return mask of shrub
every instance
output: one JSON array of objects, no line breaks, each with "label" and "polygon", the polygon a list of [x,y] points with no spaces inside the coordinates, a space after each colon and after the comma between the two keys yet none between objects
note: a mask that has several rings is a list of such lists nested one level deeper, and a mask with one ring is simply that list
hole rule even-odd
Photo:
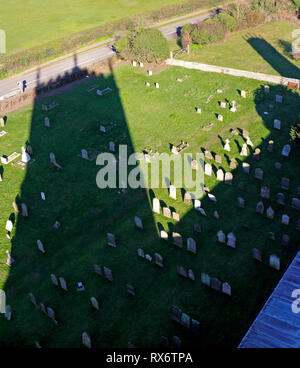
[{"label": "shrub", "polygon": [[193,30],[195,26],[196,25],[190,24],[185,24],[181,29],[181,35],[186,34],[184,33],[190,34],[191,34],[191,33]]},{"label": "shrub", "polygon": [[133,58],[139,61],[156,62],[166,59],[169,55],[169,45],[167,41],[159,30],[153,28],[147,29],[142,28],[138,30],[133,30],[126,35],[125,37],[120,39],[117,44],[117,50],[120,52],[121,56],[127,59]]},{"label": "shrub", "polygon": [[216,21],[223,25],[224,29],[231,32],[236,29],[237,25],[237,23],[235,19],[230,15],[226,13],[221,13],[216,16]]},{"label": "shrub", "polygon": [[291,128],[290,132],[290,136],[292,140],[294,143],[295,147],[299,150],[300,150],[300,121],[293,126]]},{"label": "shrub", "polygon": [[187,46],[192,44],[192,38],[190,34],[186,32],[181,35],[181,39],[180,40],[182,48],[187,48]]}]

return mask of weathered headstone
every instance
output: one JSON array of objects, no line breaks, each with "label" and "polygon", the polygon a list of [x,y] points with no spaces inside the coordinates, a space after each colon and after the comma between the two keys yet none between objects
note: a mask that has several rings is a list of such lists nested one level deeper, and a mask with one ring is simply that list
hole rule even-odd
[{"label": "weathered headstone", "polygon": [[289,190],[290,186],[290,180],[287,178],[282,178],[281,183],[281,188],[285,190]]},{"label": "weathered headstone", "polygon": [[290,218],[287,214],[283,214],[282,217],[282,222],[281,220],[282,224],[287,225],[289,225]]},{"label": "weathered headstone", "polygon": [[140,229],[143,229],[143,224],[141,218],[140,218],[137,216],[135,216],[134,219],[136,227]]},{"label": "weathered headstone", "polygon": [[103,274],[100,266],[96,264],[93,265],[94,271],[94,272],[101,276],[103,276]]},{"label": "weathered headstone", "polygon": [[232,173],[230,172],[226,172],[225,175],[225,184],[230,185],[232,185],[233,177]]},{"label": "weathered headstone", "polygon": [[180,215],[178,213],[174,212],[172,212],[172,216],[173,220],[174,220],[178,222],[180,221]]},{"label": "weathered headstone", "polygon": [[29,293],[30,300],[32,304],[36,307],[37,307],[37,302],[35,296],[31,293]]},{"label": "weathered headstone", "polygon": [[153,212],[158,213],[156,214],[160,214],[160,202],[158,198],[153,198]]},{"label": "weathered headstone", "polygon": [[261,197],[263,198],[270,199],[270,191],[269,187],[263,186],[261,188]]},{"label": "weathered headstone", "polygon": [[291,146],[288,144],[284,145],[284,146],[281,153],[282,156],[287,157],[289,156],[291,150]]},{"label": "weathered headstone", "polygon": [[263,214],[264,212],[264,205],[262,201],[259,201],[257,204],[256,208],[256,212],[259,214]]},{"label": "weathered headstone", "polygon": [[223,243],[225,243],[226,239],[225,233],[221,230],[217,232],[217,234],[218,242]]},{"label": "weathered headstone", "polygon": [[247,174],[251,173],[250,172],[250,164],[246,162],[243,162],[242,164],[243,172]]},{"label": "weathered headstone", "polygon": [[281,121],[277,119],[274,119],[274,121],[273,128],[279,130],[281,129]]},{"label": "weathered headstone", "polygon": [[231,167],[229,168],[235,170],[237,168],[237,164],[235,159],[233,157],[230,161],[229,167]]},{"label": "weathered headstone", "polygon": [[187,192],[185,192],[184,197],[184,202],[186,205],[190,205],[191,203],[192,197],[191,199],[191,194]]},{"label": "weathered headstone", "polygon": [[205,155],[205,158],[209,159],[213,159],[213,157],[210,151],[205,150],[204,157]]},{"label": "weathered headstone", "polygon": [[253,154],[254,159],[257,161],[261,160],[260,159],[261,150],[258,148],[256,148]]},{"label": "weathered headstone", "polygon": [[285,195],[282,193],[277,193],[277,203],[284,206],[285,204]]},{"label": "weathered headstone", "polygon": [[215,162],[220,163],[218,164],[222,164],[222,157],[220,155],[216,154],[215,157]]},{"label": "weathered headstone", "polygon": [[163,258],[160,254],[156,253],[154,255],[154,260],[156,265],[162,268],[163,266]]},{"label": "weathered headstone", "polygon": [[211,282],[210,280],[210,276],[209,275],[205,273],[201,273],[201,282],[206,285],[209,286],[210,286],[210,282]]},{"label": "weathered headstone", "polygon": [[240,153],[241,156],[247,156],[248,154],[247,145],[245,142],[242,147],[242,149]]},{"label": "weathered headstone", "polygon": [[163,207],[163,215],[168,218],[171,218],[171,210],[167,207]]},{"label": "weathered headstone", "polygon": [[189,237],[188,239],[187,237],[187,251],[188,251],[195,254],[197,253],[197,248],[196,243],[194,239]]},{"label": "weathered headstone", "polygon": [[209,164],[205,164],[205,175],[211,176],[212,174],[212,166]]},{"label": "weathered headstone", "polygon": [[176,232],[172,232],[172,238],[173,244],[181,248],[182,248],[183,244],[183,242],[181,234],[180,234]]},{"label": "weathered headstone", "polygon": [[198,233],[201,233],[201,228],[199,224],[194,224],[194,231]]},{"label": "weathered headstone", "polygon": [[112,247],[116,247],[116,242],[115,235],[111,233],[107,233],[107,244]]},{"label": "weathered headstone", "polygon": [[217,172],[217,180],[220,181],[224,181],[224,173],[222,169],[219,169]]},{"label": "weathered headstone", "polygon": [[63,290],[68,291],[67,284],[64,278],[63,277],[59,277],[59,279],[60,285]]},{"label": "weathered headstone", "polygon": [[104,266],[103,269],[103,271],[105,278],[111,282],[113,281],[112,271],[108,268]]},{"label": "weathered headstone", "polygon": [[188,277],[187,270],[182,266],[177,266],[177,273],[181,276],[186,278]]},{"label": "weathered headstone", "polygon": [[245,201],[242,197],[238,197],[238,207],[241,208],[245,208]]},{"label": "weathered headstone", "polygon": [[275,141],[271,140],[268,142],[267,151],[271,153],[274,151],[274,142]]},{"label": "weathered headstone", "polygon": [[57,277],[53,274],[50,275],[51,280],[54,285],[58,286],[58,282]]},{"label": "weathered headstone", "polygon": [[231,296],[231,287],[229,283],[226,282],[222,284],[222,292],[227,295],[230,296]]},{"label": "weathered headstone", "polygon": [[292,202],[291,204],[292,208],[296,209],[296,210],[300,211],[300,199],[296,198],[292,198]]},{"label": "weathered headstone", "polygon": [[135,296],[135,288],[130,284],[126,284],[126,288],[129,295],[134,296]]},{"label": "weathered headstone", "polygon": [[169,192],[170,199],[171,198],[175,200],[176,200],[176,187],[174,185],[170,185]]},{"label": "weathered headstone", "polygon": [[[82,335],[82,341],[83,345],[87,347],[87,348],[91,348],[91,340],[88,334],[86,333],[88,332],[83,332]],[[135,64],[134,66],[136,66]]]},{"label": "weathered headstone", "polygon": [[92,307],[96,310],[99,310],[99,304],[98,300],[94,297],[91,297],[90,299]]},{"label": "weathered headstone", "polygon": [[274,255],[270,255],[269,262],[270,267],[271,267],[277,270],[280,270],[280,258],[277,256],[273,254]]},{"label": "weathered headstone", "polygon": [[166,231],[162,230],[161,231],[160,233],[161,239],[166,240],[168,240],[168,233]]},{"label": "weathered headstone", "polygon": [[230,152],[231,151],[230,147],[230,143],[229,139],[226,139],[224,147],[224,150]]},{"label": "weathered headstone", "polygon": [[269,206],[267,209],[266,213],[266,217],[269,219],[274,219],[274,209],[273,211],[272,207]]},{"label": "weathered headstone", "polygon": [[214,278],[211,278],[210,287],[215,290],[220,291],[221,289],[221,285],[222,285],[221,281],[220,281],[216,278],[212,277]]},{"label": "weathered headstone", "polygon": [[139,257],[144,258],[145,254],[144,256],[144,250],[140,248],[138,248],[137,251],[138,256],[141,256]]},{"label": "weathered headstone", "polygon": [[86,149],[82,149],[81,152],[81,156],[83,159],[87,159],[88,160],[89,159],[87,150]]},{"label": "weathered headstone", "polygon": [[43,253],[45,253],[45,251],[43,243],[42,244],[41,240],[37,240],[37,242],[38,250],[39,250]]},{"label": "weathered headstone", "polygon": [[260,168],[256,168],[255,171],[254,177],[259,180],[263,180],[263,170]]},{"label": "weathered headstone", "polygon": [[282,240],[281,242],[284,247],[288,248],[290,244],[290,239],[289,235],[285,234],[282,235]]},{"label": "weathered headstone", "polygon": [[234,233],[230,232],[227,236],[227,245],[231,247],[232,248],[236,248],[236,235],[235,237]]},{"label": "weathered headstone", "polygon": [[260,262],[262,262],[262,252],[256,248],[253,248],[252,251],[252,258]]}]

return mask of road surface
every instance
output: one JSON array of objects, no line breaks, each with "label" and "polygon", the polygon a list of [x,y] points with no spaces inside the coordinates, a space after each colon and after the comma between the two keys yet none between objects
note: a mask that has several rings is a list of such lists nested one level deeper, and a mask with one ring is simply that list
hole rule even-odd
[{"label": "road surface", "polygon": [[[22,72],[21,74],[12,76],[0,81],[0,100],[2,100],[13,96],[19,93],[24,83],[27,89],[35,88],[39,82],[45,84],[51,79],[54,80],[59,76],[63,76],[67,71],[69,73],[77,69],[84,68],[95,63],[109,58],[113,56],[114,52],[111,48],[111,46],[107,46],[96,47],[84,52],[79,52],[73,55],[58,61],[56,59],[44,66],[42,65],[34,70],[27,72]],[[180,30],[183,25],[189,23],[196,23],[212,16],[215,13],[208,13],[199,15],[192,18],[188,18],[168,25],[159,27],[159,29],[168,40],[176,39],[180,33]]]}]

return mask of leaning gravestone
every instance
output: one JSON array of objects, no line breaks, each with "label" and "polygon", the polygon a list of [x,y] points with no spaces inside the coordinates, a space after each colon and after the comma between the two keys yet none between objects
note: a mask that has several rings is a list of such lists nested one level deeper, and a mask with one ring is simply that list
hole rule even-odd
[{"label": "leaning gravestone", "polygon": [[108,268],[107,267],[103,267],[103,270],[105,278],[111,282],[113,281],[112,271]]},{"label": "leaning gravestone", "polygon": [[280,258],[273,254],[274,255],[270,255],[269,263],[270,267],[271,267],[279,271],[280,269]]},{"label": "leaning gravestone", "polygon": [[57,277],[53,274],[50,275],[52,283],[57,286],[58,286],[58,282]]},{"label": "leaning gravestone", "polygon": [[262,252],[256,248],[253,248],[252,251],[252,258],[260,262],[262,262]]},{"label": "leaning gravestone", "polygon": [[43,243],[39,240],[37,240],[37,245],[39,250],[43,253],[45,253],[45,251]]},{"label": "leaning gravestone", "polygon": [[197,248],[195,240],[192,238],[187,238],[187,251],[191,252],[192,253],[196,254],[197,250]]},{"label": "leaning gravestone", "polygon": [[193,272],[190,268],[187,272],[188,278],[193,281],[195,281],[195,277]]},{"label": "leaning gravestone", "polygon": [[163,266],[163,258],[160,254],[156,253],[154,255],[154,260],[156,265],[162,268]]},{"label": "leaning gravestone", "polygon": [[140,218],[137,216],[136,215],[134,219],[136,227],[140,229],[143,229],[143,226],[141,218]]},{"label": "leaning gravestone", "polygon": [[91,340],[89,336],[86,332],[83,332],[82,335],[82,341],[83,345],[87,347],[87,348],[91,348]]},{"label": "leaning gravestone", "polygon": [[35,296],[31,293],[29,293],[30,300],[32,304],[36,307],[37,307],[37,302]]},{"label": "leaning gravestone", "polygon": [[45,305],[42,303],[40,303],[40,307],[41,311],[45,314],[47,314],[47,311]]},{"label": "leaning gravestone", "polygon": [[181,309],[177,306],[172,306],[171,309],[171,318],[173,321],[180,322],[182,313]]},{"label": "leaning gravestone", "polygon": [[186,278],[188,277],[186,269],[182,266],[177,266],[177,273],[181,276],[182,276]]},{"label": "leaning gravestone", "polygon": [[103,274],[100,266],[96,264],[93,265],[94,271],[94,272],[101,276],[103,276]]},{"label": "leaning gravestone", "polygon": [[199,224],[194,224],[194,231],[198,233],[201,233],[201,228]]},{"label": "leaning gravestone", "polygon": [[96,310],[99,310],[99,304],[98,300],[94,297],[91,297],[90,299],[92,307]]},{"label": "leaning gravestone", "polygon": [[63,277],[59,277],[60,285],[63,290],[68,291],[67,285],[65,279]]}]

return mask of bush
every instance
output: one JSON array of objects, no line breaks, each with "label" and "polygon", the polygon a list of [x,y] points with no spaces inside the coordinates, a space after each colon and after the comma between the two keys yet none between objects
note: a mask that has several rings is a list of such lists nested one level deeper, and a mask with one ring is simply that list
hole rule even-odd
[{"label": "bush", "polygon": [[186,32],[181,35],[181,39],[180,40],[182,48],[187,48],[187,46],[192,44],[192,38],[190,34]]},{"label": "bush", "polygon": [[168,42],[164,37],[162,33],[158,30],[153,28],[147,29],[142,28],[138,30],[133,30],[126,35],[125,37],[120,39],[117,44],[117,50],[120,52],[121,56],[127,59],[131,59],[133,58],[138,61],[157,62],[161,61],[169,57],[169,46]]},{"label": "bush", "polygon": [[237,23],[235,19],[230,15],[226,13],[221,13],[216,16],[216,21],[223,25],[224,29],[231,32],[235,30],[237,26]]},{"label": "bush", "polygon": [[300,122],[298,122],[298,123],[291,127],[290,134],[290,136],[292,140],[294,143],[295,147],[299,150],[300,150]]}]

